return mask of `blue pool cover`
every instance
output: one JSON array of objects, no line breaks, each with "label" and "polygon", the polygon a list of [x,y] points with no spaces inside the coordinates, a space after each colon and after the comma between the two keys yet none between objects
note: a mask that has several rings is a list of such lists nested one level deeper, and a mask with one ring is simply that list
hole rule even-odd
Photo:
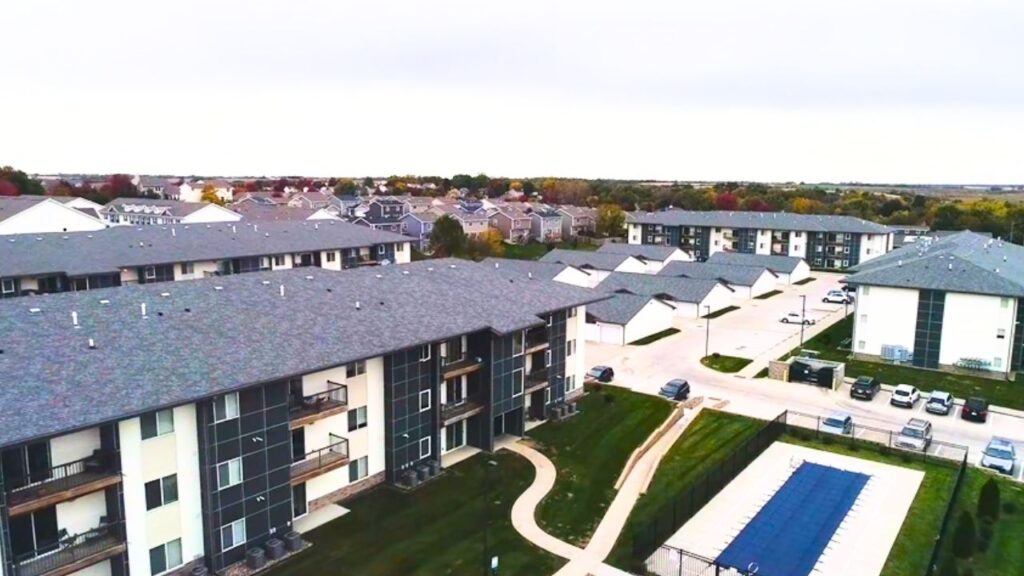
[{"label": "blue pool cover", "polygon": [[869,475],[845,471],[818,464],[803,462],[786,482],[743,529],[717,559],[720,564],[746,571],[756,564],[758,576],[807,576],[811,571],[868,480]]}]

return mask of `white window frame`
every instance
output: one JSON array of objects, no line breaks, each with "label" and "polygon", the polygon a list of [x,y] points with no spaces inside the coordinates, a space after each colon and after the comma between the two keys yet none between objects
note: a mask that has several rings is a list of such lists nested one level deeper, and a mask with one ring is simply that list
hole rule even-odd
[{"label": "white window frame", "polygon": [[522,368],[518,368],[512,371],[513,381],[513,392],[512,397],[515,398],[522,396],[524,392],[524,371]]},{"label": "white window frame", "polygon": [[577,313],[577,311],[576,307],[572,307],[567,310],[567,318],[572,318],[576,317]]},{"label": "white window frame", "polygon": [[[525,352],[525,330],[518,333],[517,337],[514,337],[513,344],[513,357],[523,356]],[[516,350],[516,343],[517,339],[520,344],[518,352]]]},{"label": "white window frame", "polygon": [[554,314],[549,314],[547,317],[546,322],[546,326],[549,327],[553,326],[553,324]]},{"label": "white window frame", "polygon": [[359,406],[361,407],[350,409],[347,413],[355,416],[354,428],[351,420],[347,423],[349,432],[353,432],[368,427],[368,412],[366,406]]},{"label": "white window frame", "polygon": [[[418,393],[418,402],[419,412],[423,412],[430,409],[432,406],[432,397],[431,390],[423,390]],[[426,404],[424,407],[424,398],[426,398]]]},{"label": "white window frame", "polygon": [[[368,475],[368,459],[367,455],[352,461],[349,465],[349,482],[354,483],[366,478]],[[353,469],[355,472],[355,478],[353,478]]]},{"label": "white window frame", "polygon": [[567,349],[566,356],[571,356],[575,354],[575,347],[576,343],[574,338],[573,340],[568,340],[567,343]]},{"label": "white window frame", "polygon": [[1003,364],[1003,360],[1002,357],[994,357],[992,367],[996,369],[1002,369]]},{"label": "white window frame", "polygon": [[182,262],[181,265],[181,273],[184,275],[194,275],[194,263],[190,262]]},{"label": "white window frame", "polygon": [[15,284],[14,279],[8,278],[0,280],[0,293],[5,294],[11,294],[15,293]]},{"label": "white window frame", "polygon": [[[419,458],[425,458],[431,456],[431,437],[427,436],[419,440]],[[426,448],[424,451],[424,442],[426,444]]]},{"label": "white window frame", "polygon": [[[179,501],[180,495],[178,492],[178,487],[176,474],[172,474],[149,481],[144,483],[144,501],[149,493],[145,493],[145,487],[150,484],[155,482],[159,488],[160,494],[160,503],[150,509],[148,501],[145,503],[147,511],[155,510]],[[173,500],[168,500],[166,484],[172,477],[175,485],[175,494]]]},{"label": "white window frame", "polygon": [[548,387],[544,388],[544,404],[547,405],[551,403],[552,399],[552,391],[551,387]]},{"label": "white window frame", "polygon": [[[172,409],[164,409],[154,413],[154,418],[156,433],[154,436],[147,437],[143,437],[143,440],[146,440],[163,436],[174,432],[174,418]],[[162,414],[169,415],[169,418],[160,419]],[[140,421],[140,433],[142,427]]]},{"label": "white window frame", "polygon": [[858,350],[862,350],[865,349],[866,345],[866,342],[863,340],[859,340],[858,343]]},{"label": "white window frame", "polygon": [[148,280],[152,280],[156,278],[156,271],[155,266],[145,266],[143,271],[144,279]]},{"label": "white window frame", "polygon": [[431,350],[431,346],[428,344],[422,346],[420,352],[420,362],[425,362],[430,360],[432,352]]},{"label": "white window frame", "polygon": [[[216,469],[218,490],[222,490],[241,483],[243,476],[243,464],[241,458],[234,458],[217,464]],[[225,467],[227,478],[227,484],[222,483],[222,467]],[[233,472],[236,468],[231,465],[237,464],[237,478],[232,478]]]},{"label": "white window frame", "polygon": [[405,243],[397,243],[393,246],[395,246],[395,252],[404,252],[404,249]]},{"label": "white window frame", "polygon": [[283,266],[286,264],[285,255],[273,255],[272,265],[275,267]]},{"label": "white window frame", "polygon": [[[246,540],[246,532],[244,518],[222,526],[220,529],[221,551],[223,552],[245,544]],[[230,546],[225,545],[225,529],[230,529],[232,538],[232,542]],[[239,533],[241,537],[238,539]]]},{"label": "white window frame", "polygon": [[[239,398],[237,392],[232,392],[214,399],[213,403],[214,423],[218,423],[239,418]],[[222,418],[217,415],[218,409],[218,402],[224,401],[224,414]],[[233,412],[231,409],[233,404]]]},{"label": "white window frame", "polygon": [[[159,548],[164,556],[164,560],[165,570],[154,574],[164,574],[172,571],[178,568],[184,564],[184,560],[182,551],[181,538],[177,538],[168,542],[161,544],[150,549],[150,561],[151,563],[152,551]],[[177,563],[173,564],[169,561],[168,548],[171,545],[176,543],[177,547]],[[150,564],[150,568],[152,568],[152,564]]]},{"label": "white window frame", "polygon": [[552,352],[550,349],[546,349],[544,355],[544,366],[546,367],[550,367],[552,363]]},{"label": "white window frame", "polygon": [[335,251],[327,251],[325,255],[325,260],[326,262],[330,262],[332,263],[336,261],[337,257],[337,255]]},{"label": "white window frame", "polygon": [[997,330],[997,334],[996,335],[997,339],[1005,339],[1006,335],[1006,330],[1002,328],[998,328]]},{"label": "white window frame", "polygon": [[385,255],[386,251],[386,246],[382,244],[383,245],[378,245],[378,255]]}]

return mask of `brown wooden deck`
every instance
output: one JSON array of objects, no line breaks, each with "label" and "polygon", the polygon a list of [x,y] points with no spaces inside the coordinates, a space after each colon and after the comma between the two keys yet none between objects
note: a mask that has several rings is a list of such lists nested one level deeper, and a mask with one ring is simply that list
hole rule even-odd
[{"label": "brown wooden deck", "polygon": [[93,565],[118,555],[126,551],[126,545],[121,537],[113,534],[109,534],[94,538],[80,544],[67,547],[58,551],[23,562],[17,565],[15,570],[16,576],[65,576]]},{"label": "brown wooden deck", "polygon": [[92,471],[86,471],[57,480],[49,481],[11,492],[8,497],[9,515],[14,516],[28,513],[54,505],[58,503],[68,501],[83,495],[98,491],[120,482],[121,476],[118,472]]},{"label": "brown wooden deck", "polygon": [[461,404],[448,406],[442,406],[442,423],[445,426],[467,419],[482,412],[484,408],[483,404],[474,400],[467,400]]},{"label": "brown wooden deck", "polygon": [[443,379],[448,379],[457,377],[475,372],[480,369],[482,362],[474,358],[466,358],[455,362],[444,365],[441,370]]},{"label": "brown wooden deck", "polygon": [[291,467],[291,477],[290,481],[293,485],[302,483],[319,476],[325,473],[339,468],[348,464],[350,460],[348,455],[332,452],[327,452],[318,457],[314,457],[294,463]]}]

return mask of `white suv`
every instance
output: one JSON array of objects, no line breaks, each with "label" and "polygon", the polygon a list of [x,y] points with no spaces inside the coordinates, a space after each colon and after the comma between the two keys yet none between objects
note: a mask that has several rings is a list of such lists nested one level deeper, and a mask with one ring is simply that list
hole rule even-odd
[{"label": "white suv", "polygon": [[890,404],[894,406],[899,406],[912,409],[920,398],[920,392],[913,386],[905,384],[900,384],[892,390]]},{"label": "white suv", "polygon": [[854,297],[840,290],[830,290],[822,301],[826,303],[845,304],[853,303]]}]

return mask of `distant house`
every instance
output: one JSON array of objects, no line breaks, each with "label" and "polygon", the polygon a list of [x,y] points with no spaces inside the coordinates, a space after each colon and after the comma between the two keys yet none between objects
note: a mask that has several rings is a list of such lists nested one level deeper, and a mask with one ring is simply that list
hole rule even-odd
[{"label": "distant house", "polygon": [[110,225],[155,225],[230,222],[241,220],[242,216],[236,212],[219,205],[205,202],[181,202],[177,201],[140,198],[122,198],[111,201],[101,209],[101,215]]},{"label": "distant house", "polygon": [[539,242],[559,242],[563,239],[562,232],[562,218],[560,213],[550,208],[544,207],[539,207],[530,212],[531,225],[530,238]]},{"label": "distant house", "polygon": [[440,216],[448,216],[456,220],[461,226],[465,235],[470,238],[477,238],[489,229],[489,219],[484,213],[467,211],[457,206],[444,205],[435,207],[431,211]]},{"label": "distant house", "polygon": [[489,219],[490,225],[501,232],[503,240],[510,243],[519,244],[527,242],[530,237],[532,223],[530,215],[517,206],[507,204],[498,207],[490,214]]},{"label": "distant house", "polygon": [[280,192],[262,191],[248,191],[237,194],[232,204],[234,206],[248,203],[271,206],[282,205],[286,205],[288,200],[283,193]]},{"label": "distant house", "polygon": [[625,254],[633,256],[645,262],[648,273],[657,274],[668,264],[675,261],[688,262],[694,260],[691,256],[677,247],[652,245],[639,245],[619,243],[605,243],[598,249],[598,253]]},{"label": "distant house", "polygon": [[276,221],[332,220],[341,220],[338,216],[326,208],[302,208],[283,205],[266,205],[255,202],[234,203],[231,209],[241,215],[243,220],[259,222]]},{"label": "distant house", "polygon": [[426,212],[411,212],[401,217],[401,226],[400,230],[402,234],[415,239],[414,244],[420,252],[428,248],[430,239],[434,224],[440,216],[433,212],[428,211]]},{"label": "distant house", "polygon": [[562,219],[562,237],[567,240],[582,236],[593,236],[596,231],[596,211],[594,208],[565,205],[558,208],[558,211]]},{"label": "distant house", "polygon": [[293,195],[287,200],[287,205],[292,207],[317,209],[340,206],[340,201],[332,194],[319,191],[308,191],[306,192],[300,192]]},{"label": "distant house", "polygon": [[185,202],[200,202],[202,198],[202,192],[204,188],[208,186],[212,187],[217,198],[224,202],[229,203],[233,201],[234,189],[230,182],[223,180],[211,179],[213,180],[201,180],[182,183],[178,188],[176,199]]},{"label": "distant house", "polygon": [[0,235],[60,232],[94,231],[106,228],[106,223],[84,210],[67,205],[51,197],[43,196],[15,196],[13,197],[0,197]]},{"label": "distant house", "polygon": [[133,178],[132,180],[141,194],[153,195],[162,199],[168,198],[172,194],[178,194],[178,186],[173,179],[158,177],[140,175]]},{"label": "distant house", "polygon": [[391,197],[381,196],[374,198],[368,202],[365,217],[378,221],[388,220],[389,219],[397,221],[409,211],[407,204],[401,200]]},{"label": "distant house", "polygon": [[437,199],[423,196],[402,196],[398,198],[406,204],[406,213],[421,213],[430,211],[434,206],[442,204]]}]

